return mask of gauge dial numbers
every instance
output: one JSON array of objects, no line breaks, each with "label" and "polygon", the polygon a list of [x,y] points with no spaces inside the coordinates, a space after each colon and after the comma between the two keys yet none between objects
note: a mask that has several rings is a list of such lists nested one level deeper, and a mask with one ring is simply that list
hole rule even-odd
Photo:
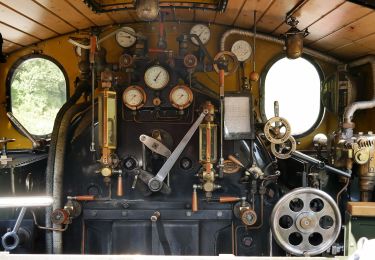
[{"label": "gauge dial numbers", "polygon": [[184,85],[176,85],[170,92],[169,98],[172,105],[174,107],[181,110],[186,108],[190,106],[193,100],[193,94],[191,90],[188,86]]},{"label": "gauge dial numbers", "polygon": [[[190,34],[196,34],[199,38],[203,44],[205,44],[209,41],[210,37],[210,31],[209,27],[203,24],[197,24],[193,26],[190,31]],[[196,45],[199,45],[198,41],[195,38],[191,38],[192,42]]]},{"label": "gauge dial numbers", "polygon": [[163,67],[158,65],[154,65],[146,70],[144,77],[145,84],[149,87],[154,90],[159,90],[163,88],[168,84],[169,80],[169,74],[167,70]]},{"label": "gauge dial numbers", "polygon": [[[131,46],[136,42],[136,38],[125,31],[120,31],[116,33],[116,40],[118,44],[122,47],[126,48]],[[122,27],[122,29],[124,29],[128,31],[131,31],[135,33],[135,31],[133,28],[129,27]]]},{"label": "gauge dial numbers", "polygon": [[234,53],[238,60],[238,61],[243,62],[250,58],[252,51],[252,49],[250,45],[247,41],[242,40],[238,40],[233,44],[231,49],[232,53]]},{"label": "gauge dial numbers", "polygon": [[144,90],[139,86],[128,86],[123,93],[122,99],[125,106],[132,110],[136,110],[142,107],[146,102],[146,94]]}]

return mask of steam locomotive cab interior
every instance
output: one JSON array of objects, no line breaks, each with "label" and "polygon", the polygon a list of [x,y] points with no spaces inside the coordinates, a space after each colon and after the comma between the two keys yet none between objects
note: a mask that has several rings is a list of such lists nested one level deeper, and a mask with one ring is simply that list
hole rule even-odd
[{"label": "steam locomotive cab interior", "polygon": [[47,256],[54,254],[97,255],[159,255],[212,257],[222,255],[258,257],[312,256],[331,257],[364,256],[365,245],[375,238],[375,159],[375,121],[374,117],[375,91],[374,5],[369,1],[316,0],[292,1],[264,0],[260,1],[232,0],[173,1],[155,0],[61,0],[0,0],[0,29],[2,50],[0,54],[0,216],[1,256],[11,258],[19,254]]}]

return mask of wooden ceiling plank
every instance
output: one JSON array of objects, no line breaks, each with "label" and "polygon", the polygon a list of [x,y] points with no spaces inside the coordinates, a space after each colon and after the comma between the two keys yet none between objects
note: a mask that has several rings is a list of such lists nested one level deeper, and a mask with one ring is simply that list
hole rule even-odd
[{"label": "wooden ceiling plank", "polygon": [[14,28],[1,22],[0,23],[0,31],[5,39],[9,39],[8,40],[20,45],[25,46],[35,43],[39,41],[40,40],[24,32],[18,30]]},{"label": "wooden ceiling plank", "polygon": [[23,45],[19,44],[18,44],[7,39],[4,39],[3,37],[3,47],[6,46],[14,45],[20,47],[18,48],[24,47]]},{"label": "wooden ceiling plank", "polygon": [[[308,28],[312,24],[313,24],[324,17],[331,12],[345,3],[345,0],[332,0],[328,1],[314,0],[310,0],[303,6],[295,12],[293,14],[294,18],[295,16],[299,22],[297,28],[302,29]],[[284,21],[279,27],[271,33],[278,35],[286,32],[290,28]]]},{"label": "wooden ceiling plank", "polygon": [[329,53],[343,58],[344,58],[348,60],[352,60],[358,58],[375,51],[360,44],[355,43],[345,47],[335,50]]},{"label": "wooden ceiling plank", "polygon": [[66,2],[65,1],[57,0],[34,0],[34,2],[36,2],[43,6],[47,9],[65,21],[69,21],[69,24],[73,25],[76,28],[81,29],[85,29],[89,27],[94,26],[94,24],[89,20]]},{"label": "wooden ceiling plank", "polygon": [[107,14],[117,23],[129,23],[134,22],[134,20],[130,15],[130,11],[127,11],[123,10],[125,11],[121,11],[111,12]]},{"label": "wooden ceiling plank", "polygon": [[3,49],[2,51],[7,54],[23,47],[23,46],[17,44],[7,40],[3,39],[4,43],[3,41]]},{"label": "wooden ceiling plank", "polygon": [[273,2],[275,0],[264,0],[262,1],[245,1],[245,3],[241,11],[238,16],[237,20],[234,24],[235,26],[247,29],[251,28],[253,25],[253,17],[254,11],[257,11],[257,16],[259,19],[262,15]]},{"label": "wooden ceiling plank", "polygon": [[337,31],[344,27],[349,25],[355,21],[371,13],[371,10],[367,8],[348,2],[346,2],[340,6],[336,9],[320,20],[309,27],[310,34],[306,38],[306,42],[310,45],[319,40],[324,38]]},{"label": "wooden ceiling plank", "polygon": [[102,26],[114,23],[114,20],[109,17],[106,13],[96,13],[89,8],[82,0],[64,0],[67,2],[74,8],[83,15],[94,24],[98,26]]},{"label": "wooden ceiling plank", "polygon": [[342,46],[346,45],[369,35],[375,33],[374,20],[375,22],[375,12],[373,12],[357,20],[349,25],[344,27],[325,37],[311,44],[314,48],[318,48],[330,51]]},{"label": "wooden ceiling plank", "polygon": [[35,21],[60,34],[64,34],[74,30],[76,29],[67,23],[42,7],[34,2],[30,0],[1,0],[2,3],[15,10],[27,17]]},{"label": "wooden ceiling plank", "polygon": [[263,15],[257,22],[257,26],[260,31],[266,32],[270,33],[271,32],[281,24],[285,19],[286,13],[294,7],[299,1],[297,0],[290,0],[286,1],[275,1],[269,9]]},{"label": "wooden ceiling plank", "polygon": [[216,17],[214,21],[215,23],[220,24],[231,25],[235,20],[240,10],[239,9],[240,5],[241,7],[246,0],[231,0],[230,2],[229,0],[225,10],[224,13],[219,13]]},{"label": "wooden ceiling plank", "polygon": [[0,4],[0,21],[29,34],[34,35],[39,39],[47,39],[54,36],[58,36],[57,35],[54,31],[50,30],[36,22],[35,22],[15,11],[2,4]]}]

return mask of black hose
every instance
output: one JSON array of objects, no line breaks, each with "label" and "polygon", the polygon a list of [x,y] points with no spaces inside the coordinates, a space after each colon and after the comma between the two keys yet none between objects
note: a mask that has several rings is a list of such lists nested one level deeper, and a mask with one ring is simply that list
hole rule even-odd
[{"label": "black hose", "polygon": [[[46,174],[46,192],[48,196],[53,196],[53,186],[54,166],[55,162],[57,141],[62,120],[66,112],[79,100],[83,93],[90,89],[90,85],[88,81],[84,80],[79,82],[78,83],[75,92],[60,109],[56,116],[52,133],[47,163]],[[52,232],[46,232],[46,245],[47,253],[52,253]],[[46,227],[51,228],[52,224],[50,218],[52,211],[52,207],[46,207],[45,222]]]}]

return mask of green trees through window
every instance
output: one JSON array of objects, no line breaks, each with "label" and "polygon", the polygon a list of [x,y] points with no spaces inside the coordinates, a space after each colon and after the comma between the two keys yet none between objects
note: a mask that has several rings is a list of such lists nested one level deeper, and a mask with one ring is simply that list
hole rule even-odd
[{"label": "green trees through window", "polygon": [[14,71],[10,83],[11,109],[14,115],[32,135],[46,135],[52,132],[54,122],[57,112],[66,101],[67,93],[67,85],[65,77],[60,68],[53,62],[44,58],[30,58],[19,64]]}]

